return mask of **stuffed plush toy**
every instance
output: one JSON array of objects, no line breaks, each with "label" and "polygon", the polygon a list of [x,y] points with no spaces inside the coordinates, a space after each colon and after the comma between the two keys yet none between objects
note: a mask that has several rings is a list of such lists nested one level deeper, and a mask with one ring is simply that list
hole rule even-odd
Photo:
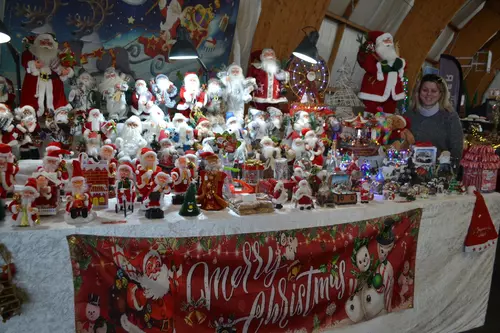
[{"label": "stuffed plush toy", "polygon": [[409,147],[415,143],[415,139],[413,135],[409,129],[409,124],[407,119],[402,116],[398,115],[390,115],[387,120],[391,129],[391,134],[390,134],[388,143],[392,145],[397,150],[409,149]]}]

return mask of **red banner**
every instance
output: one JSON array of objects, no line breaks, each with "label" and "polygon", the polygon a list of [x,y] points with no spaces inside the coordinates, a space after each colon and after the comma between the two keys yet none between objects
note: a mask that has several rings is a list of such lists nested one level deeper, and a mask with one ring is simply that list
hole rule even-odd
[{"label": "red banner", "polygon": [[198,332],[311,332],[320,329],[336,328],[371,319],[384,314],[413,307],[414,272],[418,233],[422,211],[418,209],[399,214],[339,225],[262,233],[184,238],[130,238],[77,235],[68,236],[74,279],[76,332],[194,332]]}]

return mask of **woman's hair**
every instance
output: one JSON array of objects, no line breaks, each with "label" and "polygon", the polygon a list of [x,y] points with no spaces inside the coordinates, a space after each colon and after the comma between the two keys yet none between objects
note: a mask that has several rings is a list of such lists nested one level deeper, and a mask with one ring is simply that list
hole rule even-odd
[{"label": "woman's hair", "polygon": [[450,100],[450,94],[447,85],[445,81],[441,76],[434,74],[425,74],[415,87],[411,101],[411,105],[410,109],[416,112],[421,107],[419,95],[422,86],[424,82],[435,82],[441,94],[439,101],[439,108],[449,112],[453,112],[453,107]]}]

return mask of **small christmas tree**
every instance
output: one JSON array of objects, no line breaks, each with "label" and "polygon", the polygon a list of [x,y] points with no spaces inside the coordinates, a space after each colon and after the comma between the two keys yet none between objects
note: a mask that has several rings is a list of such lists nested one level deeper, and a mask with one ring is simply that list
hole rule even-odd
[{"label": "small christmas tree", "polygon": [[197,216],[200,214],[200,210],[197,205],[196,198],[196,193],[197,191],[195,182],[191,182],[184,198],[184,201],[179,212],[179,215],[184,216]]},{"label": "small christmas tree", "polygon": [[336,108],[336,113],[339,118],[349,118],[354,115],[353,108],[360,107],[364,107],[363,103],[357,96],[355,92],[357,85],[351,80],[352,71],[346,57],[341,67],[338,71],[339,76],[333,88],[335,91],[328,101],[328,104],[330,104]]}]

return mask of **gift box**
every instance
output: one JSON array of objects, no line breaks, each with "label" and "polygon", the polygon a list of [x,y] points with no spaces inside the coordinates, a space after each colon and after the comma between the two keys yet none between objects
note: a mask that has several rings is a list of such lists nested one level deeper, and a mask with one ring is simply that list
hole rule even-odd
[{"label": "gift box", "polygon": [[242,169],[242,177],[244,181],[248,184],[252,186],[257,186],[260,180],[263,178],[264,166],[262,162],[257,160],[248,160],[243,164]]}]

